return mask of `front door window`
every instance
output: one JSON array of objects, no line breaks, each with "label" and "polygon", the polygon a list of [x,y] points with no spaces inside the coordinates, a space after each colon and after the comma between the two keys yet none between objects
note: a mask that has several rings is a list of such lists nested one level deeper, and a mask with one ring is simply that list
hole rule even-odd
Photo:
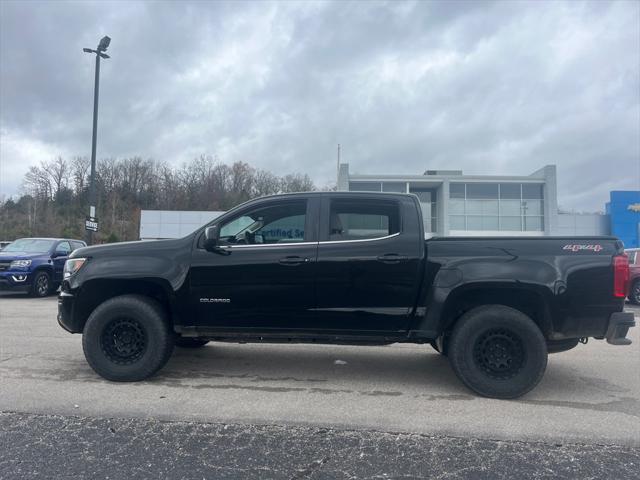
[{"label": "front door window", "polygon": [[224,245],[245,244],[278,244],[303,242],[305,237],[306,201],[294,201],[267,207],[258,208],[233,219],[221,226],[220,233],[220,243]]}]

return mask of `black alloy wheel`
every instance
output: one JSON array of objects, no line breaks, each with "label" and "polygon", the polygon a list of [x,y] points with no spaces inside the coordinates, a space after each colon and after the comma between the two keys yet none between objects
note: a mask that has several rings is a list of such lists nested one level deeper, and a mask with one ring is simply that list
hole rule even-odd
[{"label": "black alloy wheel", "polygon": [[48,273],[42,271],[37,273],[34,279],[31,292],[33,296],[38,297],[44,297],[48,295],[50,291],[50,278]]},{"label": "black alloy wheel", "polygon": [[136,320],[132,318],[116,318],[107,324],[104,329],[101,338],[101,348],[105,355],[114,363],[121,365],[129,365],[139,360],[145,353],[148,343],[147,335],[142,325]]},{"label": "black alloy wheel", "polygon": [[474,347],[474,359],[476,363],[489,377],[500,380],[506,380],[515,376],[522,368],[526,359],[525,353],[522,342],[517,335],[505,328],[496,328],[484,332],[477,340]]}]

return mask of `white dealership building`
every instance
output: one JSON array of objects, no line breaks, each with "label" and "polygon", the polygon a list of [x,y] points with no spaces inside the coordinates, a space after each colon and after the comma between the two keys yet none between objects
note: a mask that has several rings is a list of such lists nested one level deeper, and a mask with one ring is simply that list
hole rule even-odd
[{"label": "white dealership building", "polygon": [[558,213],[556,171],[555,165],[548,165],[528,175],[520,176],[492,175],[464,175],[461,170],[427,170],[421,175],[373,174],[352,173],[347,163],[339,165],[338,182],[338,191],[351,191],[403,192],[416,194],[420,200],[426,232],[430,236],[481,236],[604,235],[609,233],[609,221],[607,215]]},{"label": "white dealership building", "polygon": [[[569,236],[608,235],[610,231],[609,215],[593,214],[558,213],[556,167],[548,165],[528,175],[521,176],[505,175],[465,175],[459,170],[427,170],[421,175],[375,174],[352,173],[348,164],[340,164],[337,184],[340,191],[406,192],[417,195],[421,203],[427,236],[524,236],[565,235]],[[224,212],[212,211],[176,211],[142,210],[140,221],[140,239],[144,240],[183,237]]]}]

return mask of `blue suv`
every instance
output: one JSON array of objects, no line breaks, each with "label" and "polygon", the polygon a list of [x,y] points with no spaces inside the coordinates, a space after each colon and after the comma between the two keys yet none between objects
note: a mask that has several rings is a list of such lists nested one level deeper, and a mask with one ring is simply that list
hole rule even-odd
[{"label": "blue suv", "polygon": [[64,264],[69,255],[73,250],[86,246],[85,241],[70,239],[38,238],[22,238],[16,240],[0,251],[0,289],[9,289],[27,292],[36,297],[43,297],[56,291],[62,281]]}]

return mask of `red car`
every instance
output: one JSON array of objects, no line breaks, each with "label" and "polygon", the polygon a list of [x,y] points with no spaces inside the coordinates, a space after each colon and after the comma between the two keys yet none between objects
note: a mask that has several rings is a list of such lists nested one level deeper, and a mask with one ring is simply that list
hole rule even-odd
[{"label": "red car", "polygon": [[640,248],[626,249],[625,252],[629,257],[630,273],[629,291],[628,298],[631,303],[640,304]]}]

